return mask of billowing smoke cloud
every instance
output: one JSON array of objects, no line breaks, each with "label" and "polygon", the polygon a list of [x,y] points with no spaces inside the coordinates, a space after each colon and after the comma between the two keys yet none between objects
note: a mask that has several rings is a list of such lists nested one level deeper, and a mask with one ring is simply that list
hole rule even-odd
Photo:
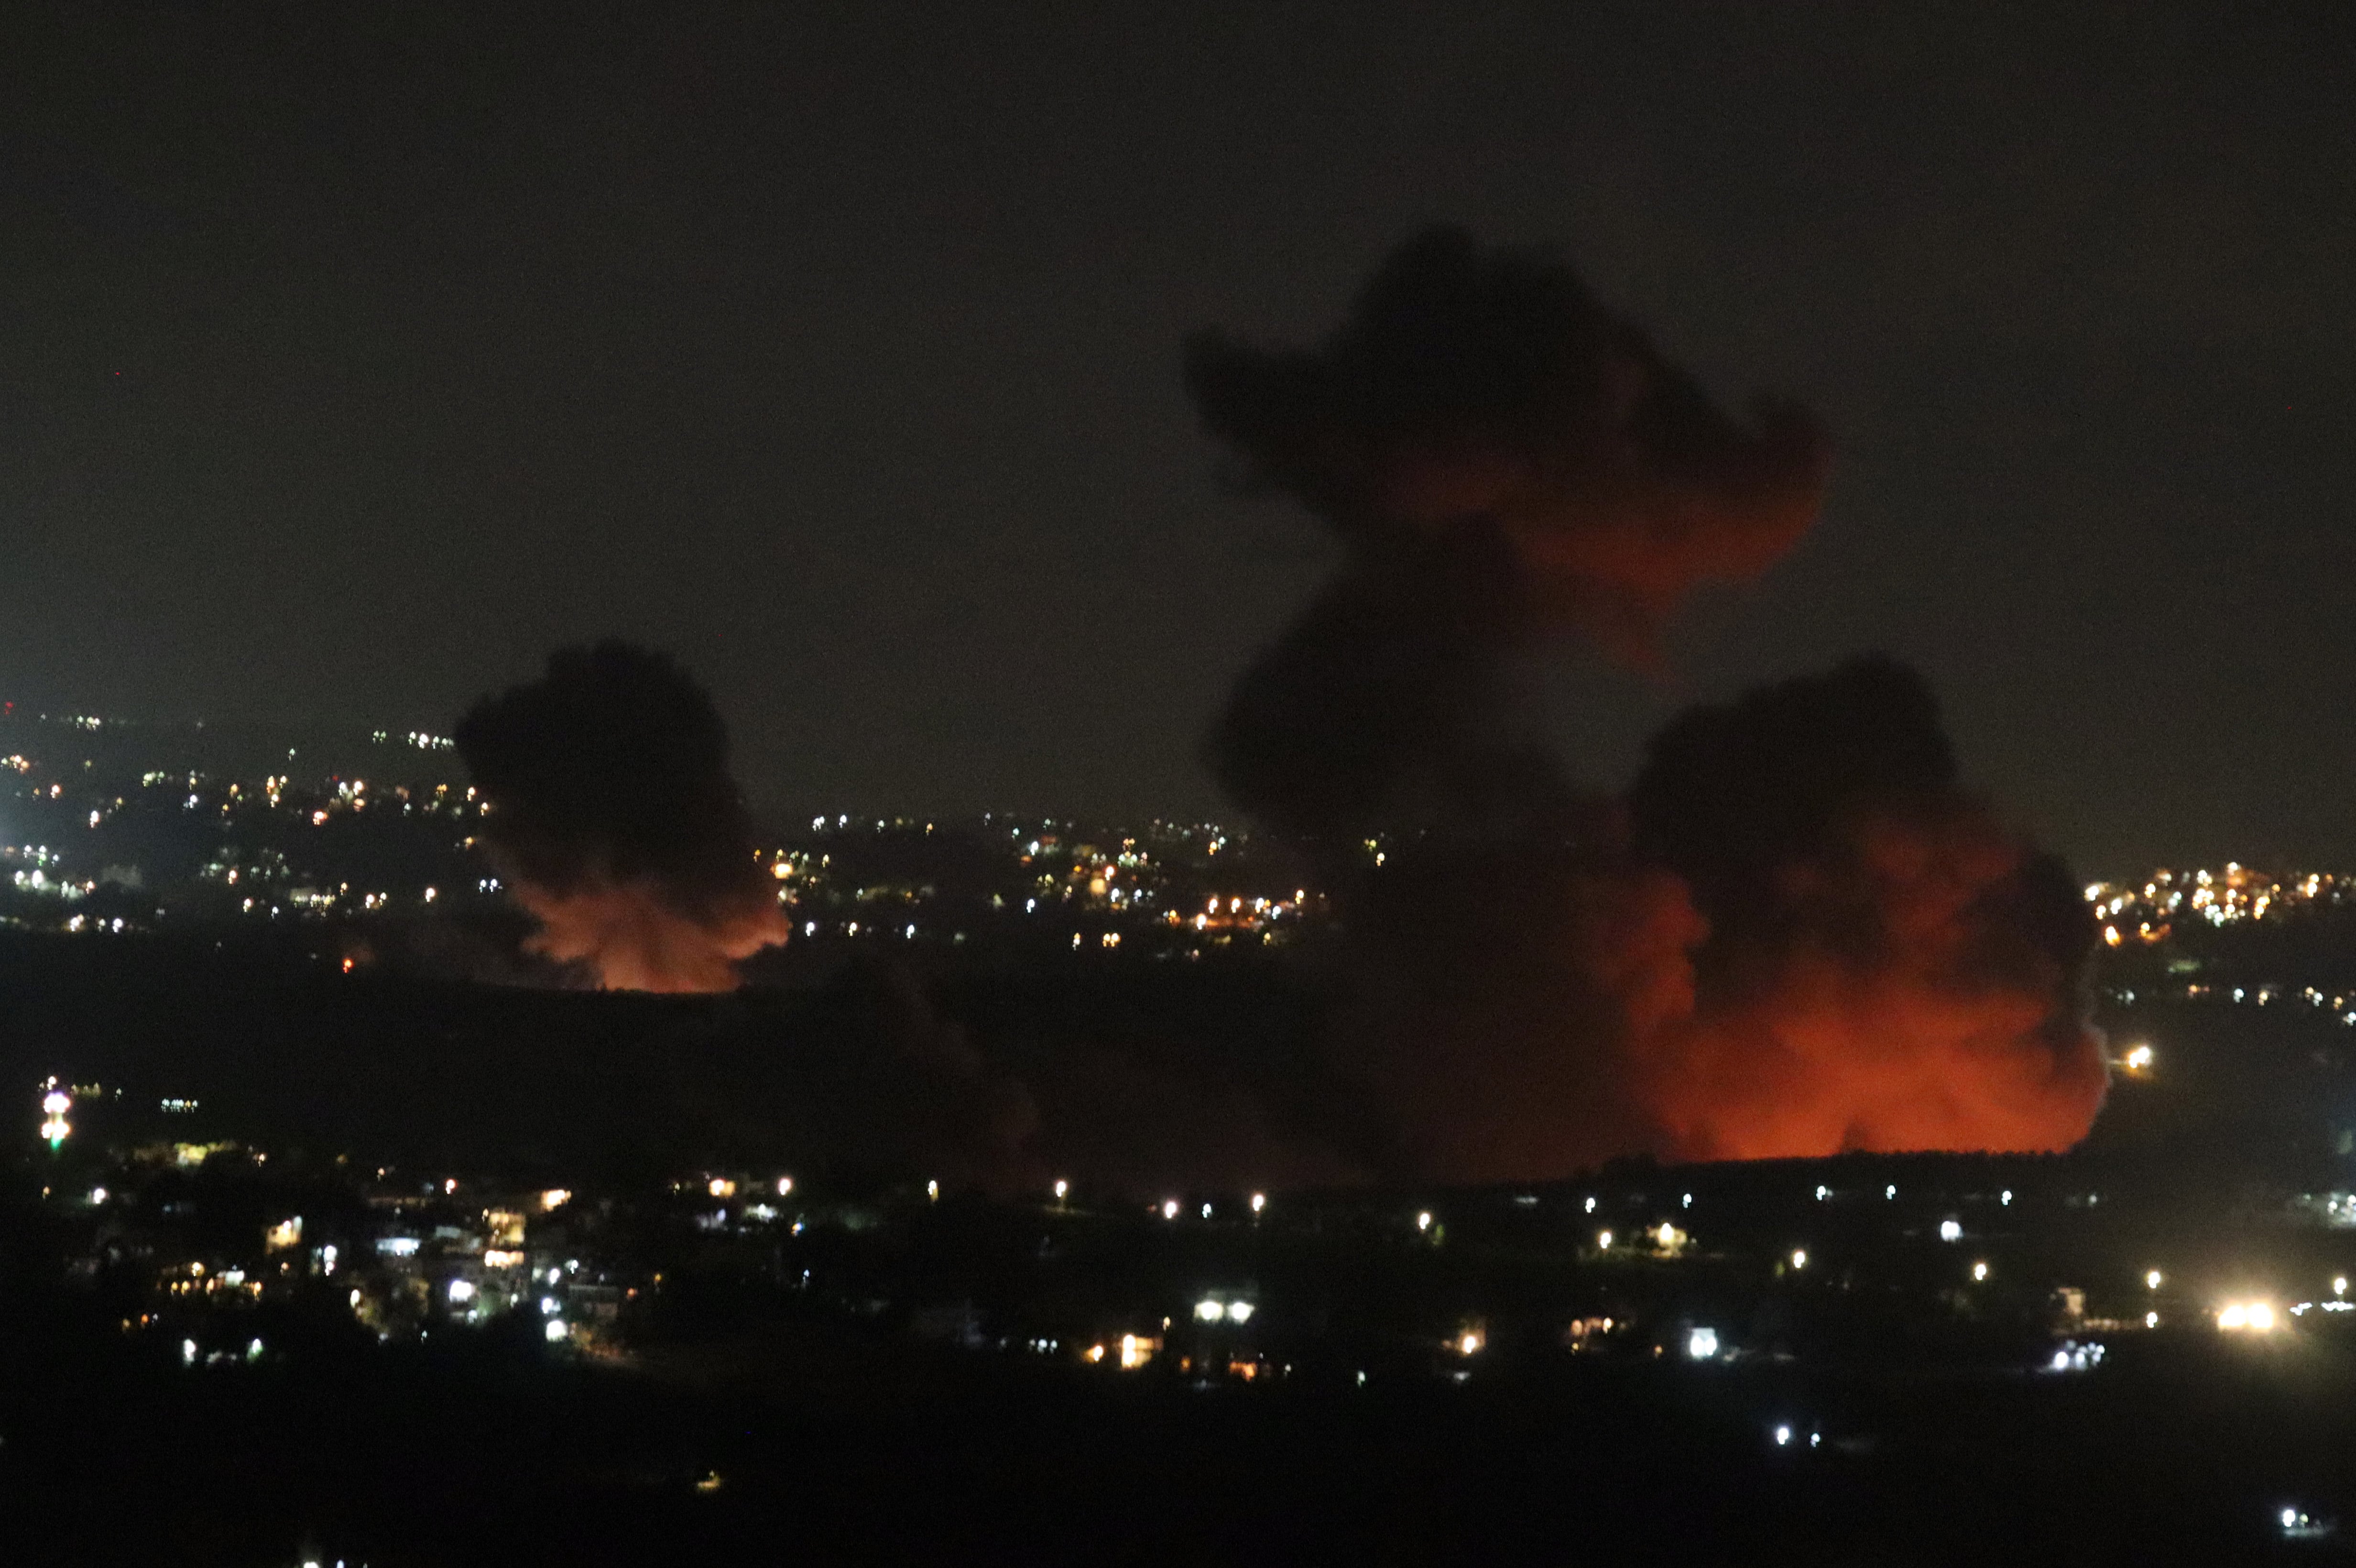
[{"label": "billowing smoke cloud", "polygon": [[[1268,352],[1205,334],[1188,345],[1187,379],[1207,427],[1243,454],[1253,482],[1290,494],[1333,527],[1351,551],[1335,581],[1244,676],[1209,740],[1210,762],[1238,805],[1310,845],[1345,902],[1357,968],[1336,1041],[1388,1117],[1359,1140],[1380,1166],[1468,1179],[1546,1176],[1618,1152],[1745,1157],[1923,1147],[2048,1148],[2075,1141],[2100,1101],[2101,1066],[2072,1003],[2083,912],[2053,901],[2059,869],[2009,839],[1962,793],[1927,691],[1894,666],[1869,663],[1695,715],[1665,732],[1632,802],[1584,796],[1518,721],[1505,676],[1516,658],[1567,632],[1635,664],[1652,663],[1665,620],[1697,587],[1755,578],[1797,542],[1815,517],[1827,462],[1822,432],[1796,405],[1763,397],[1738,421],[1557,262],[1434,229],[1394,251],[1323,346]],[[1384,869],[1358,851],[1384,834]]]},{"label": "billowing smoke cloud", "polygon": [[1690,1008],[1672,1008],[1628,1038],[1629,1070],[1671,1153],[1692,1157],[1750,1157],[1866,1149],[2059,1150],[2083,1136],[2101,1104],[2106,1080],[2097,1040],[2084,1026],[2077,982],[2093,944],[2092,926],[2067,869],[2002,830],[1983,803],[1965,794],[1930,691],[1913,673],[1884,660],[1857,660],[1830,674],[1757,689],[1730,705],[1690,711],[1658,736],[1629,800],[1636,856],[1680,879],[1706,933],[1690,944]]},{"label": "billowing smoke cloud", "polygon": [[772,884],[757,864],[748,816],[728,768],[726,729],[705,692],[669,657],[616,640],[552,654],[543,677],[477,703],[456,728],[457,746],[491,807],[483,830],[515,896],[541,923],[528,947],[556,961],[584,965],[605,988],[671,992],[723,991],[738,984],[734,964],[787,934]]}]

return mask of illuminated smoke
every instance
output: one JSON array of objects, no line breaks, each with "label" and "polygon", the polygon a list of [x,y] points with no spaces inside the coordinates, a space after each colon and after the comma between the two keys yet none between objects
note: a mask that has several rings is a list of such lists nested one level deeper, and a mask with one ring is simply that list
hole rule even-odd
[{"label": "illuminated smoke", "polygon": [[1435,227],[1398,248],[1361,292],[1341,328],[1314,350],[1262,350],[1204,332],[1187,344],[1186,380],[1208,429],[1242,453],[1257,483],[1290,493],[1356,544],[1365,569],[1473,520],[1494,533],[1517,567],[1518,616],[1577,627],[1615,652],[1644,658],[1671,612],[1701,582],[1749,581],[1780,559],[1812,524],[1820,500],[1827,448],[1816,422],[1793,402],[1755,398],[1748,426],[1723,413],[1692,378],[1663,358],[1636,326],[1599,305],[1572,271],[1539,252],[1480,250],[1462,230]]},{"label": "illuminated smoke", "polygon": [[455,730],[456,744],[491,807],[481,830],[517,901],[541,922],[528,946],[549,958],[586,967],[605,988],[673,992],[722,992],[736,986],[735,962],[787,937],[772,881],[757,864],[748,816],[728,768],[726,728],[705,693],[667,656],[611,640],[553,654],[541,678],[477,703]]},{"label": "illuminated smoke", "polygon": [[2100,1102],[2103,1072],[2073,995],[2087,933],[2060,869],[2008,837],[1956,783],[1929,694],[1911,674],[1872,662],[1691,716],[1665,731],[1631,802],[1583,796],[1518,720],[1505,675],[1515,659],[1569,632],[1632,663],[1652,663],[1665,621],[1696,587],[1755,578],[1812,524],[1826,468],[1826,442],[1797,406],[1762,397],[1737,421],[1558,263],[1434,229],[1394,251],[1326,342],[1309,351],[1260,351],[1207,333],[1189,343],[1186,378],[1208,429],[1242,453],[1252,483],[1292,494],[1351,547],[1335,581],[1245,673],[1209,739],[1209,761],[1237,804],[1306,845],[1333,880],[1350,930],[1350,987],[1333,1044],[1382,1113],[1357,1140],[1374,1166],[1474,1180],[1555,1175],[1618,1152],[1739,1157],[1865,1148],[2050,1148],[2075,1141]]},{"label": "illuminated smoke", "polygon": [[2106,1083],[2097,1040],[2084,1025],[2078,981],[2093,944],[2092,925],[2067,869],[2002,829],[1983,803],[1962,792],[1931,693],[1913,673],[1883,660],[1858,660],[1830,674],[1760,688],[1730,705],[1690,711],[1656,738],[1630,800],[1636,854],[1679,878],[1708,935],[1689,945],[1691,1004],[1630,1033],[1627,1062],[1639,1103],[1657,1124],[1665,1152],[1684,1157],[1765,1157],[1867,1149],[2061,1150],[2085,1135]]}]

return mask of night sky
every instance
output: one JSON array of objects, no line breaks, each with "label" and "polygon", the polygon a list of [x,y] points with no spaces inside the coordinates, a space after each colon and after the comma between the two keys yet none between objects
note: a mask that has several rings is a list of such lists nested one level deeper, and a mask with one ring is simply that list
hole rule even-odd
[{"label": "night sky", "polygon": [[1681,707],[1877,647],[1917,665],[1939,688],[1966,771],[2018,821],[2098,874],[2205,859],[2356,867],[2356,26],[2345,7],[1355,4],[1163,7],[421,5],[7,6],[0,25],[0,694],[37,708],[446,728],[475,696],[530,676],[555,645],[616,633],[669,650],[713,690],[760,805],[1172,816],[1217,808],[1195,748],[1226,688],[1339,560],[1322,526],[1280,501],[1238,499],[1179,381],[1179,342],[1197,326],[1291,341],[1323,334],[1388,246],[1430,219],[1553,246],[1724,397],[1772,388],[1812,402],[1837,446],[1825,518],[1763,581],[1687,615],[1665,677],[1633,677],[1573,650],[1531,682],[1581,776],[1624,784],[1645,735]]}]

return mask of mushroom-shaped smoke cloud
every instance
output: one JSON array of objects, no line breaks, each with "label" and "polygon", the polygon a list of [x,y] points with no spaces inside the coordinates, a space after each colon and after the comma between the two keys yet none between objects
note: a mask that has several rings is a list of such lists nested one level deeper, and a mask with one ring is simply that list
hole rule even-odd
[{"label": "mushroom-shaped smoke cloud", "polygon": [[[1697,586],[1759,576],[1813,523],[1827,465],[1826,441],[1798,406],[1762,397],[1737,421],[1557,262],[1439,228],[1408,240],[1377,271],[1338,330],[1314,349],[1267,352],[1205,333],[1188,345],[1187,380],[1208,429],[1240,452],[1255,482],[1295,496],[1351,547],[1336,581],[1244,674],[1209,741],[1210,762],[1237,805],[1311,847],[1341,895],[1357,965],[1333,1045],[1388,1118],[1362,1140],[1391,1167],[1468,1179],[1547,1176],[1620,1151],[1739,1157],[1923,1147],[2051,1148],[2080,1136],[2101,1097],[2100,1061],[2073,1006],[2084,924],[2058,867],[2008,836],[1962,791],[1928,691],[1911,673],[1872,661],[1690,716],[1664,735],[1631,803],[1582,795],[1511,711],[1504,675],[1512,660],[1561,632],[1644,665],[1670,613]],[[1359,849],[1388,834],[1380,872]]]},{"label": "mushroom-shaped smoke cloud", "polygon": [[457,746],[491,807],[483,831],[518,901],[541,923],[529,946],[550,958],[585,965],[605,988],[673,992],[723,991],[738,984],[734,964],[787,934],[770,879],[761,874],[745,806],[728,770],[726,728],[705,692],[669,658],[618,640],[553,653],[542,677],[478,702],[456,727]]}]

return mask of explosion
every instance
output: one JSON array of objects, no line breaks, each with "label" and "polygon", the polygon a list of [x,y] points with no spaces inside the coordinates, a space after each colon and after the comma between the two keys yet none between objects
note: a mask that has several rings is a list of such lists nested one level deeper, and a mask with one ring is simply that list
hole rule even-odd
[{"label": "explosion", "polygon": [[2083,1024],[2076,980],[2093,946],[2093,931],[2066,868],[2003,831],[1982,803],[1962,793],[1931,694],[1916,675],[1884,660],[1857,660],[1828,675],[1762,688],[1728,706],[1690,711],[1656,738],[1629,802],[1638,858],[1670,869],[1688,891],[1703,933],[1688,945],[1692,1003],[1629,1035],[1629,1068],[1670,1152],[1681,1157],[1747,1157],[1918,1149],[2061,1150],[2084,1136],[2106,1084],[2098,1040]]},{"label": "explosion", "polygon": [[[1359,1138],[1374,1166],[1468,1180],[1550,1176],[1619,1152],[1746,1158],[1859,1148],[2057,1148],[2082,1136],[2102,1097],[2102,1066],[2074,993],[2088,932],[2059,865],[2011,839],[1963,792],[1929,692],[1912,674],[1873,660],[1689,715],[1664,733],[1628,802],[1584,796],[1516,719],[1505,677],[1514,661],[1569,633],[1631,664],[1652,665],[1666,619],[1696,588],[1759,576],[1804,534],[1818,509],[1828,450],[1816,423],[1794,403],[1761,397],[1738,421],[1555,261],[1433,229],[1397,249],[1320,347],[1269,352],[1201,334],[1187,346],[1187,379],[1207,428],[1242,453],[1252,483],[1291,494],[1351,547],[1338,578],[1243,676],[1208,741],[1209,762],[1237,805],[1302,842],[1343,893],[1357,970],[1338,1046],[1387,1118]],[[1377,873],[1355,850],[1378,833],[1394,846]]]},{"label": "explosion", "polygon": [[585,965],[605,989],[712,993],[736,987],[735,962],[786,938],[787,929],[769,879],[761,874],[746,810],[728,769],[726,729],[705,692],[668,657],[616,640],[553,653],[542,678],[477,703],[455,729],[456,744],[491,807],[482,831],[518,901],[541,923],[527,946],[557,962]]}]

